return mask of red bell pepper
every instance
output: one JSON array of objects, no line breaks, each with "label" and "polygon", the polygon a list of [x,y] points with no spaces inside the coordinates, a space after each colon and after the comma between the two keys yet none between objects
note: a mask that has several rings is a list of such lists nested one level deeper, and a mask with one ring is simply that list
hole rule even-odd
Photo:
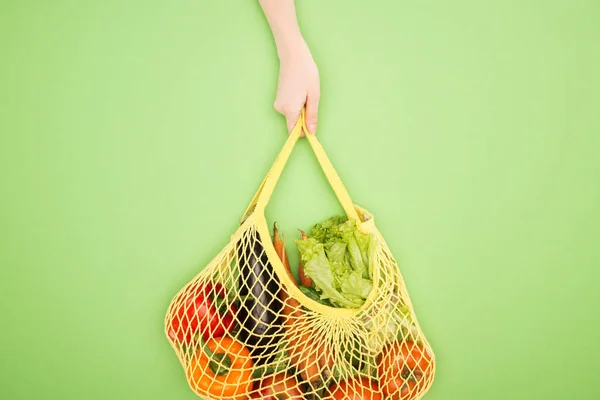
[{"label": "red bell pepper", "polygon": [[215,338],[221,337],[230,332],[235,328],[235,321],[234,317],[237,312],[237,307],[231,302],[227,301],[227,292],[225,287],[221,284],[208,282],[194,287],[192,290],[182,294],[183,301],[177,308],[172,316],[170,328],[168,332],[170,338],[181,342],[190,343],[196,334],[200,333],[205,341]]}]

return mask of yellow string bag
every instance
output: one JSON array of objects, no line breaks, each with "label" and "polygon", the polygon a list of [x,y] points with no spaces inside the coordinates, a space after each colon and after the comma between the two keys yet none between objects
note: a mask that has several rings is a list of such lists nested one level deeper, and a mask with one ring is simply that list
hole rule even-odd
[{"label": "yellow string bag", "polygon": [[[422,398],[431,386],[435,372],[434,355],[420,327],[397,264],[368,211],[354,204],[316,137],[307,133],[303,114],[242,217],[242,223],[223,250],[173,298],[165,317],[165,332],[183,367],[189,385],[195,393],[206,400],[279,399],[373,399],[417,400]],[[371,234],[375,248],[369,267],[372,272],[373,287],[362,307],[353,309],[330,307],[310,298],[299,289],[274,248],[264,212],[271,195],[291,152],[303,130],[326,176],[349,219],[356,221],[360,232]]]}]

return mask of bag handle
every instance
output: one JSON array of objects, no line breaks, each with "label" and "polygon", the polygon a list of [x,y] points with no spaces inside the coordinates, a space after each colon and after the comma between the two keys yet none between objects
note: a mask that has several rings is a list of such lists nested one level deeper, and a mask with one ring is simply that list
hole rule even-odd
[{"label": "bag handle", "polygon": [[301,134],[304,132],[315,155],[329,183],[333,189],[348,218],[353,219],[360,223],[358,214],[348,192],[334,168],[324,150],[314,134],[309,133],[305,123],[305,111],[303,108],[301,116],[293,129],[271,168],[264,179],[243,216],[242,222],[253,212],[257,211],[263,213],[270,199],[274,189],[289,158]]}]

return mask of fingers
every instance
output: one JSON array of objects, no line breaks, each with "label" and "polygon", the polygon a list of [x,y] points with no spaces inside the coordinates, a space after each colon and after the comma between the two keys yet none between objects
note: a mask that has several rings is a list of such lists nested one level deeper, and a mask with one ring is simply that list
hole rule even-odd
[{"label": "fingers", "polygon": [[291,132],[301,116],[302,107],[306,106],[306,125],[310,133],[314,134],[317,128],[319,99],[320,97],[318,90],[310,93],[305,100],[293,103],[285,103],[275,102],[274,109],[285,116],[288,129],[288,132]]},{"label": "fingers", "polygon": [[291,132],[297,123],[301,115],[301,110],[302,106],[296,111],[292,111],[288,112],[285,114],[288,130],[288,132]]},{"label": "fingers", "polygon": [[285,116],[288,129],[288,132],[291,132],[298,121],[300,117],[302,108],[304,105],[303,101],[294,103],[296,104],[288,103],[281,103],[276,101],[274,107],[277,111]]},{"label": "fingers", "polygon": [[317,128],[318,112],[318,107],[320,95],[318,91],[309,92],[307,99],[306,106],[306,123],[308,130],[311,134],[315,133]]}]

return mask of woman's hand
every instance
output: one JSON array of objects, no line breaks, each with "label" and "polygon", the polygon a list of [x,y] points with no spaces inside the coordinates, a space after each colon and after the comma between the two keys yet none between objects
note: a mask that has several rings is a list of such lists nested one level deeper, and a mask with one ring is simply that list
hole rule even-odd
[{"label": "woman's hand", "polygon": [[300,116],[302,108],[306,105],[306,124],[310,133],[315,133],[317,125],[318,107],[320,95],[320,82],[318,68],[306,44],[303,40],[298,45],[287,49],[287,53],[280,55],[280,67],[277,94],[274,106],[276,110],[285,116],[287,123],[288,131],[292,130]]},{"label": "woman's hand", "polygon": [[307,44],[301,34],[297,21],[294,0],[259,0],[273,33],[280,61],[280,67],[277,94],[274,106],[276,110],[285,116],[289,132],[291,131],[300,117],[302,108],[306,105],[306,124],[309,132],[316,133],[318,106],[320,95],[320,83],[318,70]]}]

